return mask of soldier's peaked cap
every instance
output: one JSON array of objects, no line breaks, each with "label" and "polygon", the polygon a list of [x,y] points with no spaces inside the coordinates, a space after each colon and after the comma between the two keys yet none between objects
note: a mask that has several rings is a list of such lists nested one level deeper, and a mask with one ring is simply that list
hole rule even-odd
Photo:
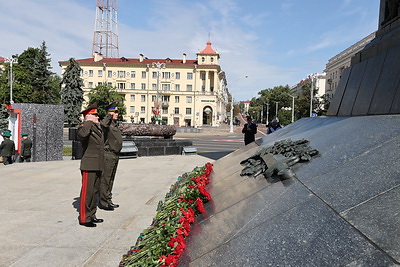
[{"label": "soldier's peaked cap", "polygon": [[118,110],[118,106],[117,108],[118,102],[113,102],[109,104],[106,108],[107,111],[114,111]]},{"label": "soldier's peaked cap", "polygon": [[96,114],[98,113],[97,108],[97,102],[93,102],[87,109],[83,110],[80,114],[84,114],[82,115],[85,116],[88,114]]}]

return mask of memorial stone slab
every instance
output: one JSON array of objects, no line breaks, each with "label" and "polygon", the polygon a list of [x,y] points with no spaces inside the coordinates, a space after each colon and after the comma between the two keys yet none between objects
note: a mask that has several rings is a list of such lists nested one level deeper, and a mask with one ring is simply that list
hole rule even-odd
[{"label": "memorial stone slab", "polygon": [[351,74],[351,79],[349,79],[342,99],[338,113],[338,116],[350,116],[353,108],[354,103],[354,99],[355,99],[359,90],[360,85],[363,78],[366,65],[367,65],[367,61],[364,61],[360,63],[355,65],[352,69]]},{"label": "memorial stone slab", "polygon": [[381,53],[380,55],[376,56],[367,61],[368,62],[365,71],[354,105],[351,115],[363,115],[367,114],[377,85],[378,79],[387,53]]},{"label": "memorial stone slab", "polygon": [[329,116],[337,116],[342,100],[342,98],[344,94],[346,86],[352,70],[352,66],[344,70],[340,79],[333,98],[330,104],[327,114]]}]

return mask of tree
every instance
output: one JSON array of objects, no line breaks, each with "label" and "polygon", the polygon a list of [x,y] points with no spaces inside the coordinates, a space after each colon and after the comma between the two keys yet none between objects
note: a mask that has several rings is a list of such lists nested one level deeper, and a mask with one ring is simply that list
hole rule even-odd
[{"label": "tree", "polygon": [[7,111],[7,109],[4,104],[0,104],[0,131],[6,129],[8,129],[8,119],[9,115]]},{"label": "tree", "polygon": [[48,57],[47,48],[44,40],[41,46],[35,59],[33,63],[33,67],[32,80],[33,89],[32,98],[34,103],[45,104],[55,104],[57,96],[55,95],[54,88],[52,88],[51,78],[52,72],[48,69],[52,68],[50,66],[51,59]]},{"label": "tree", "polygon": [[118,109],[119,111],[118,120],[123,120],[123,115],[125,115],[126,111],[125,107],[123,103],[124,99],[124,96],[118,93],[115,88],[110,85],[108,85],[102,84],[104,85],[99,85],[92,89],[90,91],[88,95],[89,99],[89,103],[94,103],[92,102],[97,101],[98,105],[98,109],[99,117],[103,119],[106,114],[106,109],[105,109],[110,103],[114,102],[118,102]]},{"label": "tree", "polygon": [[70,125],[75,125],[80,122],[80,118],[79,114],[81,110],[82,104],[84,100],[82,86],[83,88],[83,81],[80,75],[82,69],[81,68],[76,60],[72,58],[69,59],[69,64],[63,74],[63,77],[61,83],[63,85],[61,91],[61,102],[64,107],[64,122]]}]

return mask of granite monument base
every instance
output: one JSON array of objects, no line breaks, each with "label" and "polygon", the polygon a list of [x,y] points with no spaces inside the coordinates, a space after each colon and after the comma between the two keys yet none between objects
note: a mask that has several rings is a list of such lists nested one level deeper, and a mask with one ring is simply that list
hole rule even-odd
[{"label": "granite monument base", "polygon": [[[398,228],[400,221],[400,166],[398,160],[400,153],[400,114],[378,116],[304,118],[260,140],[234,152],[215,162],[210,184],[208,188],[213,200],[205,205],[206,212],[198,216],[191,229],[191,234],[187,239],[187,246],[178,266],[394,266],[400,264],[400,232]],[[243,167],[238,163],[254,154],[259,149],[259,145],[271,146],[277,141],[290,138],[294,140],[306,139],[310,141],[309,145],[320,152],[319,156],[307,163],[297,164],[292,167],[298,178],[283,181],[239,176]]]},{"label": "granite monument base", "polygon": [[161,138],[141,137],[124,137],[124,140],[130,140],[134,142],[137,147],[138,151],[138,157],[147,156],[170,155],[178,154],[182,154],[183,150],[183,147],[188,146],[192,146],[193,142],[189,140],[183,140],[165,139]]}]

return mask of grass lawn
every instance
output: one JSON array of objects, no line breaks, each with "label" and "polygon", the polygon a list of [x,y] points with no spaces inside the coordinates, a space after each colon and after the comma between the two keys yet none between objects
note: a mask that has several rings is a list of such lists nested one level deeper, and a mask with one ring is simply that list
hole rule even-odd
[{"label": "grass lawn", "polygon": [[72,156],[72,146],[64,146],[63,149],[63,156]]}]

